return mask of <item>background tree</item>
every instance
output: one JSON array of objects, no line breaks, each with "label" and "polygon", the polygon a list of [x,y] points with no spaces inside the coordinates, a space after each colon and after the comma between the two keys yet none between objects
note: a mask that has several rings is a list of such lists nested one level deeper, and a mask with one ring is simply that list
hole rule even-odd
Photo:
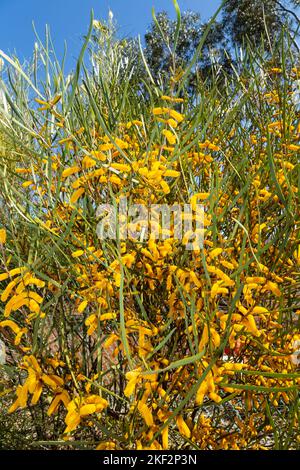
[{"label": "background tree", "polygon": [[245,38],[247,38],[256,46],[260,44],[263,39],[267,39],[273,42],[281,31],[283,25],[288,24],[292,27],[292,22],[295,18],[293,16],[293,6],[291,1],[263,0],[228,0],[224,6],[222,14],[222,25],[231,43],[235,45],[242,45]]},{"label": "background tree", "polygon": [[[283,26],[287,25],[297,31],[299,24],[296,7],[300,5],[299,0],[228,0],[224,6],[219,20],[214,23],[209,32],[196,68],[206,77],[212,72],[212,66],[218,65],[230,69],[231,53],[235,46],[241,46],[246,39],[256,46],[264,42],[268,47],[269,41],[273,44],[281,31]],[[170,50],[176,33],[176,20],[172,20],[166,12],[159,12],[156,17],[157,21],[152,22],[145,36],[145,55],[151,71],[155,77],[164,75],[169,78],[172,62]],[[177,68],[183,67],[191,58],[196,49],[208,24],[203,22],[199,13],[189,11],[182,14],[182,24],[177,47]]]},{"label": "background tree", "polygon": [[[191,59],[202,38],[203,33],[207,26],[201,19],[200,13],[188,11],[182,14],[180,34],[178,40],[176,52],[176,64],[172,64],[172,58],[170,52],[176,33],[176,20],[172,20],[165,11],[157,14],[157,22],[153,21],[149,29],[145,35],[145,55],[151,71],[156,78],[160,74],[165,74],[169,76],[171,67],[175,65],[179,69],[184,67]],[[195,66],[203,70],[207,70],[207,66],[213,61],[221,62],[225,61],[224,52],[227,43],[221,22],[216,22],[210,30],[203,48],[201,56]]]}]

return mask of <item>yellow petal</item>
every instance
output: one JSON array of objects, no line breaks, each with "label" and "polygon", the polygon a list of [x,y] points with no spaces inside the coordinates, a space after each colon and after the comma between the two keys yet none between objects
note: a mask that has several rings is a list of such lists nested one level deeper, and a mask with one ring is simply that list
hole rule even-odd
[{"label": "yellow petal", "polygon": [[73,166],[75,167],[71,167],[64,170],[62,174],[62,178],[66,178],[71,175],[80,171],[80,168],[77,166]]},{"label": "yellow petal", "polygon": [[172,109],[168,111],[170,112],[169,113],[171,117],[175,119],[178,123],[182,122],[184,120],[184,116],[180,113]]},{"label": "yellow petal", "polygon": [[85,169],[91,168],[95,166],[96,165],[96,161],[88,156],[85,156],[82,161],[82,167]]},{"label": "yellow petal", "polygon": [[173,102],[176,103],[180,103],[184,102],[184,99],[182,98],[172,97],[164,95],[160,97],[162,98],[160,99],[167,101]]},{"label": "yellow petal", "polygon": [[149,427],[153,426],[153,417],[151,412],[147,405],[143,403],[139,402],[138,407],[138,409],[142,416],[145,422]]},{"label": "yellow petal", "polygon": [[65,421],[67,425],[67,426],[64,432],[67,433],[71,432],[76,429],[76,428],[80,423],[80,414],[75,411],[72,412],[67,414]]},{"label": "yellow petal", "polygon": [[47,412],[47,415],[50,416],[58,409],[60,401],[60,396],[58,395],[56,396],[55,396],[51,403]]},{"label": "yellow petal", "polygon": [[80,407],[80,416],[85,416],[94,413],[96,410],[96,405],[94,404],[87,404]]},{"label": "yellow petal", "polygon": [[77,258],[83,255],[84,254],[84,250],[80,249],[81,250],[76,250],[76,251],[72,253],[72,257],[75,258]]},{"label": "yellow petal", "polygon": [[112,168],[117,170],[121,172],[125,172],[127,173],[131,171],[129,170],[131,170],[129,165],[125,164],[117,163],[113,163],[109,166]]},{"label": "yellow petal", "polygon": [[14,288],[18,283],[20,281],[20,277],[18,277],[10,282],[6,287],[1,296],[1,300],[2,302],[6,302],[11,293]]},{"label": "yellow petal", "polygon": [[260,333],[257,328],[255,320],[253,316],[254,315],[248,315],[243,321],[243,322],[246,326],[247,329],[255,336],[260,336]]},{"label": "yellow petal", "polygon": [[104,341],[103,346],[104,349],[108,348],[115,342],[120,338],[114,333],[113,333]]},{"label": "yellow petal", "polygon": [[108,441],[106,442],[99,443],[97,447],[96,446],[96,450],[115,450],[116,448],[116,444],[114,442]]},{"label": "yellow petal", "polygon": [[163,176],[168,177],[172,177],[176,178],[176,177],[180,176],[180,172],[175,170],[166,170],[163,175]]},{"label": "yellow petal", "polygon": [[223,400],[222,399],[217,393],[213,392],[212,391],[209,395],[210,399],[217,403],[219,403]]},{"label": "yellow petal", "polygon": [[220,255],[222,252],[223,251],[222,248],[216,248],[210,252],[209,255],[210,258],[213,259]]},{"label": "yellow petal", "polygon": [[169,446],[169,441],[168,439],[169,435],[168,430],[168,426],[167,426],[163,429],[162,434],[162,446],[164,450],[168,450]]},{"label": "yellow petal", "polygon": [[1,281],[5,280],[9,278],[9,274],[7,273],[2,273],[0,276],[0,281]]},{"label": "yellow petal", "polygon": [[17,410],[20,406],[19,399],[18,397],[13,404],[12,404],[8,410],[8,414],[10,414]]},{"label": "yellow petal", "polygon": [[160,107],[156,107],[158,108],[154,108],[152,112],[153,112],[154,115],[159,115],[163,114],[168,113],[169,109],[168,111],[168,108]]},{"label": "yellow petal", "polygon": [[205,323],[201,339],[199,345],[199,352],[201,352],[208,342],[209,337],[208,334],[208,328],[206,324]]},{"label": "yellow petal", "polygon": [[175,145],[177,141],[176,136],[170,131],[165,129],[165,130],[162,131],[162,133],[166,138],[169,144],[171,145]]},{"label": "yellow petal", "polygon": [[195,401],[197,405],[202,405],[204,398],[204,397],[207,392],[208,387],[207,380],[204,380],[201,384],[197,391]]},{"label": "yellow petal", "polygon": [[10,320],[5,320],[1,322],[0,323],[0,327],[4,328],[5,327],[9,327],[15,334],[19,333],[20,329],[20,328],[14,321]]},{"label": "yellow petal", "polygon": [[255,314],[259,315],[260,314],[266,314],[270,312],[266,309],[266,308],[258,306],[257,306],[253,308],[252,313]]},{"label": "yellow petal", "polygon": [[0,229],[0,244],[2,244],[2,245],[6,243],[6,230],[4,229]]},{"label": "yellow petal", "polygon": [[137,381],[137,379],[135,378],[131,380],[130,380],[127,385],[124,391],[124,395],[127,397],[129,397],[134,393]]},{"label": "yellow petal", "polygon": [[176,423],[180,433],[182,435],[185,437],[190,438],[191,436],[191,432],[189,428],[183,419],[182,416],[178,416],[176,419]]},{"label": "yellow petal", "polygon": [[70,201],[72,204],[76,203],[79,198],[84,194],[85,190],[85,189],[81,187],[75,191],[72,195]]},{"label": "yellow petal", "polygon": [[170,189],[167,183],[163,180],[161,180],[160,184],[164,193],[164,194],[168,194],[170,193]]},{"label": "yellow petal", "polygon": [[78,313],[83,313],[83,312],[86,308],[88,304],[88,302],[89,301],[86,300],[82,301],[78,307]]},{"label": "yellow petal", "polygon": [[32,397],[31,404],[34,405],[38,402],[42,392],[42,384],[39,382],[38,382],[35,389],[34,393]]},{"label": "yellow petal", "polygon": [[41,303],[43,302],[43,298],[39,295],[33,291],[31,291],[28,293],[28,297],[32,299],[36,302],[40,304]]}]

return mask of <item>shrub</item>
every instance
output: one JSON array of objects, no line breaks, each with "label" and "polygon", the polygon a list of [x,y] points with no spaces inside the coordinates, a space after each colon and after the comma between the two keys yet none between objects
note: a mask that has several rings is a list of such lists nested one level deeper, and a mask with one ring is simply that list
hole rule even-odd
[{"label": "shrub", "polygon": [[[215,65],[209,83],[199,78],[191,93],[188,76],[198,76],[191,63],[187,70],[173,70],[170,82],[163,89],[150,75],[142,80],[135,74],[136,58],[126,55],[126,45],[110,36],[110,30],[92,21],[74,76],[65,77],[63,68],[48,48],[40,43],[32,66],[22,67],[16,58],[3,57],[8,61],[7,78],[2,80],[3,102],[1,109],[1,310],[0,335],[6,346],[6,362],[1,367],[3,388],[1,398],[17,430],[23,419],[26,424],[26,439],[12,442],[9,431],[3,434],[3,447],[84,448],[111,449],[289,449],[298,447],[299,385],[297,346],[299,339],[299,148],[300,130],[296,91],[300,74],[288,36],[284,30],[270,57],[248,45],[230,75]],[[145,221],[135,222],[135,213],[117,219],[115,239],[99,237],[99,227],[109,230],[103,223],[104,203],[117,209],[126,196],[128,208],[140,203],[152,208],[154,204],[202,206],[204,211],[203,245],[192,244],[187,250],[190,233],[181,240],[175,237],[175,221],[156,239],[145,237]],[[102,40],[102,50],[90,38],[94,27]],[[89,45],[90,67],[83,66],[83,55]],[[122,222],[129,220],[130,233],[124,237]]]}]

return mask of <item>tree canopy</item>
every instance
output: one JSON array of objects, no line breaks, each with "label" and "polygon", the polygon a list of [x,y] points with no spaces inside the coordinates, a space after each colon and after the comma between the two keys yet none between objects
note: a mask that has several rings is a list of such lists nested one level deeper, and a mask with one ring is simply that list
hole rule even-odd
[{"label": "tree canopy", "polygon": [[[242,46],[247,40],[256,47],[263,42],[267,50],[280,34],[284,26],[290,29],[296,36],[299,25],[296,6],[300,4],[299,0],[263,0],[228,0],[224,5],[219,16],[210,29],[197,65],[203,71],[207,72],[212,64],[218,63],[226,66],[234,48]],[[168,75],[172,65],[171,60],[170,48],[176,34],[176,20],[169,17],[166,12],[160,12],[156,16],[145,35],[145,54],[150,68],[155,77],[163,73]],[[177,61],[176,66],[182,66],[189,62],[207,27],[208,23],[203,21],[200,14],[196,12],[188,11],[182,14],[181,23],[181,28],[177,44]]]}]

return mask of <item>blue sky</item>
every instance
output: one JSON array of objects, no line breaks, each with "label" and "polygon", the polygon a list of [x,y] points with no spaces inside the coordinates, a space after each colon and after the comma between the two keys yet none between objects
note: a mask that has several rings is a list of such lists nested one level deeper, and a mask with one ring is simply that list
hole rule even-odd
[{"label": "blue sky", "polygon": [[[157,11],[165,10],[174,15],[173,0],[0,0],[0,48],[6,53],[16,51],[21,60],[30,57],[35,39],[32,27],[32,20],[35,24],[39,35],[43,35],[45,23],[50,25],[53,40],[58,54],[62,52],[64,39],[68,45],[68,65],[72,67],[81,44],[81,37],[87,31],[90,11],[93,7],[96,18],[106,18],[110,7],[118,22],[120,29],[120,34],[124,36],[130,35],[143,34],[151,22],[151,9],[153,5]],[[207,18],[214,13],[220,4],[220,0],[177,0],[182,11],[189,9],[200,12],[203,19]]]}]

